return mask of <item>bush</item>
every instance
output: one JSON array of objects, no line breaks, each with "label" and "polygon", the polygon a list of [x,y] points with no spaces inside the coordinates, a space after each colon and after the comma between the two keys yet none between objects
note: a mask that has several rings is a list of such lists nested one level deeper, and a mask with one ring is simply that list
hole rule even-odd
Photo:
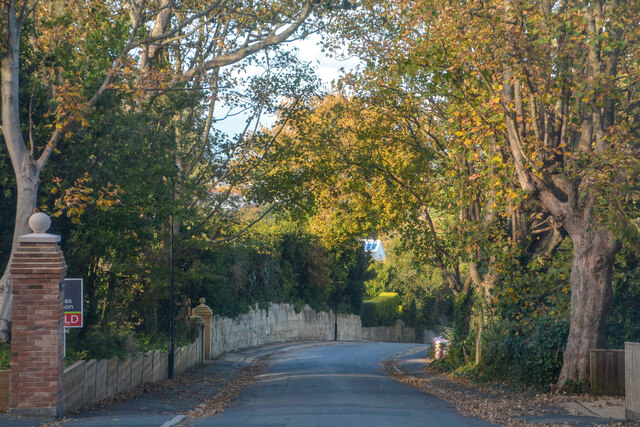
[{"label": "bush", "polygon": [[517,324],[498,323],[488,326],[486,331],[483,335],[483,360],[480,369],[483,375],[495,379],[503,379],[511,382],[528,384],[543,389],[556,381],[563,362],[563,350],[568,335],[569,323],[567,319],[547,317],[541,317],[536,320],[531,331],[527,334],[523,334]]},{"label": "bush", "polygon": [[132,351],[135,346],[135,340],[132,332],[124,328],[118,329],[114,329],[109,331],[95,330],[90,330],[85,334],[81,334],[80,331],[73,330],[67,336],[67,356],[68,362],[72,362],[83,359],[108,359],[115,356],[122,357]]},{"label": "bush", "polygon": [[11,349],[9,344],[8,343],[0,342],[0,369],[8,369],[10,368],[11,356]]},{"label": "bush", "polygon": [[388,240],[384,240],[386,256],[384,263],[376,262],[372,263],[370,270],[376,277],[366,282],[366,293],[369,298],[373,298],[383,292],[396,292],[400,295],[402,308],[401,319],[408,325],[415,327],[417,334],[422,335],[423,329],[438,330],[444,324],[449,325],[453,319],[453,294],[447,283],[443,279],[441,270],[431,265],[422,258],[421,252],[405,246],[403,237],[397,236]]},{"label": "bush", "polygon": [[465,340],[469,334],[470,320],[470,311],[471,293],[460,293],[455,297],[453,306],[454,312],[453,334],[452,341],[458,343],[459,343]]},{"label": "bush", "polygon": [[364,301],[361,307],[361,312],[360,317],[361,315],[362,326],[367,327],[371,327],[376,326],[376,304],[371,301]]},{"label": "bush", "polygon": [[616,256],[613,278],[613,295],[612,308],[608,317],[605,335],[606,339],[605,348],[623,348],[626,341],[640,341],[640,312],[639,308],[640,294],[640,257],[624,247]]},{"label": "bush", "polygon": [[[370,300],[364,301],[361,312],[364,315],[363,326],[390,326],[400,317],[400,308],[401,300],[399,294],[394,292],[383,292],[376,297]],[[371,325],[372,311],[375,311],[375,322]]]},{"label": "bush", "polygon": [[184,272],[180,272],[181,294],[193,298],[204,297],[214,313],[233,318],[257,304],[265,307],[272,302],[276,303],[307,304],[317,311],[334,310],[337,303],[339,312],[359,313],[364,291],[364,283],[368,278],[369,259],[358,241],[348,242],[339,247],[329,247],[316,235],[297,224],[282,222],[277,224],[267,223],[256,225],[252,232],[228,245],[216,247],[194,247],[193,259],[180,265]]}]

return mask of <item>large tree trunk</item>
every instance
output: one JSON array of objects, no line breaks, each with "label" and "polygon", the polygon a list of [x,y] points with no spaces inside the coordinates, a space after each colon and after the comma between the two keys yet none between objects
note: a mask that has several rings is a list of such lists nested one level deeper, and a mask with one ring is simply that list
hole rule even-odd
[{"label": "large tree trunk", "polygon": [[11,315],[11,285],[8,266],[15,250],[18,236],[29,233],[28,220],[36,206],[37,195],[41,166],[35,161],[31,152],[26,148],[21,128],[19,112],[19,43],[20,25],[17,21],[15,8],[12,2],[3,17],[6,22],[7,39],[0,66],[0,72],[2,80],[2,132],[13,166],[18,191],[12,250],[0,282],[0,340],[4,341],[8,338]]},{"label": "large tree trunk", "polygon": [[611,232],[602,226],[596,225],[584,218],[566,220],[565,226],[573,241],[574,255],[570,280],[571,288],[571,307],[570,330],[564,355],[564,364],[557,385],[558,389],[563,388],[567,381],[577,382],[589,379],[589,354],[591,349],[600,348],[604,341],[604,330],[612,299],[611,276],[615,255],[620,248],[620,242],[615,239]]},{"label": "large tree trunk", "polygon": [[17,237],[31,232],[28,225],[28,220],[33,213],[36,207],[37,196],[39,181],[37,175],[29,177],[34,179],[25,180],[23,176],[18,175],[18,190],[17,197],[16,216],[11,253],[8,263],[0,280],[0,340],[5,341],[9,338],[11,317],[12,313],[11,308],[11,280],[9,272],[9,265],[17,246]]}]

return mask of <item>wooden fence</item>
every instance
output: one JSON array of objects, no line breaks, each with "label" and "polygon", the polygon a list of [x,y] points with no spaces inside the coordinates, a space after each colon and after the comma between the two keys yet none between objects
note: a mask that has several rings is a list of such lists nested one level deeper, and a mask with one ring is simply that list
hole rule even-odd
[{"label": "wooden fence", "polygon": [[622,396],[625,392],[625,354],[624,350],[592,349],[590,352],[591,392],[594,395],[618,395]]},{"label": "wooden fence", "polygon": [[[143,386],[148,383],[162,380],[168,378],[168,353],[157,350],[144,353],[130,354],[122,359],[115,358],[98,360],[79,361],[64,370],[64,413],[75,411],[83,407],[87,407],[121,393],[125,393]],[[190,368],[203,362],[203,355],[202,338],[198,337],[193,343],[176,349],[174,359],[174,375],[180,375]]]},{"label": "wooden fence", "polygon": [[[148,383],[160,381],[168,377],[168,353],[157,350],[144,353],[130,354],[121,359],[116,357],[109,359],[79,361],[64,369],[64,412],[68,413],[100,402],[121,393],[127,392],[143,386]],[[202,363],[204,359],[202,340],[202,334],[193,343],[176,349],[174,360],[174,374],[179,375],[191,368]],[[9,406],[8,389],[10,371],[0,371],[0,411],[6,412]]]},{"label": "wooden fence", "polygon": [[9,408],[9,386],[10,370],[0,370],[0,412],[7,412]]}]

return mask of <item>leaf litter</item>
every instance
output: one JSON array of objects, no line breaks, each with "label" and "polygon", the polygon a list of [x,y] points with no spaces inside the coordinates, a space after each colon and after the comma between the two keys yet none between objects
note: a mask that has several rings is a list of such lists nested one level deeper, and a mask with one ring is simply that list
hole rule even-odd
[{"label": "leaf litter", "polygon": [[[544,393],[535,394],[529,391],[516,391],[498,387],[490,384],[478,384],[465,379],[442,373],[427,365],[424,370],[426,375],[421,379],[405,373],[398,367],[397,361],[387,361],[382,363],[382,368],[397,381],[435,396],[450,403],[464,416],[479,418],[499,425],[510,426],[554,426],[573,425],[569,423],[558,424],[552,423],[535,423],[524,419],[529,416],[541,416],[558,414],[562,409],[562,404],[568,402],[584,402],[596,400],[593,396]],[[619,421],[612,420],[611,423],[603,424],[594,423],[589,425],[624,426],[640,426],[639,422]]]}]

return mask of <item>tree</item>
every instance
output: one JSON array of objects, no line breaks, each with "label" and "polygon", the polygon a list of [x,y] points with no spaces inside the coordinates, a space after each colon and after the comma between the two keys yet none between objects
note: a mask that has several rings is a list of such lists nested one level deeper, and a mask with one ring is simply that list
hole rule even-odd
[{"label": "tree", "polygon": [[[196,0],[178,3],[171,0],[148,2],[75,2],[2,0],[0,14],[2,94],[2,133],[13,167],[17,190],[16,217],[13,235],[13,249],[19,235],[28,233],[27,220],[36,207],[41,174],[51,157],[79,126],[88,126],[86,116],[110,90],[135,91],[143,103],[174,89],[201,90],[201,84],[215,82],[220,68],[236,63],[253,54],[285,41],[298,32],[310,30],[304,25],[315,9],[318,17],[332,9],[330,3],[317,8],[310,0],[299,5],[288,1],[261,2],[257,4],[241,2],[223,2],[203,3]],[[5,338],[10,316],[10,276],[6,268],[0,283],[0,331]],[[29,103],[25,98],[25,83],[32,88]],[[37,117],[32,114],[36,107],[43,109]],[[211,85],[210,92],[215,99],[216,92]],[[175,67],[163,67],[167,63],[174,63]],[[25,64],[25,57],[34,60]]]},{"label": "tree", "polygon": [[[409,95],[420,95],[428,105],[449,104],[447,109],[431,109],[442,122],[451,121],[450,137],[469,135],[496,135],[496,150],[509,156],[519,186],[528,200],[538,204],[571,236],[574,252],[571,275],[571,325],[558,386],[587,379],[589,371],[589,349],[602,346],[605,321],[611,301],[611,274],[614,257],[623,240],[631,241],[638,236],[638,228],[629,222],[629,191],[638,192],[638,129],[635,123],[638,115],[639,47],[637,24],[640,14],[640,5],[632,0],[586,2],[535,0],[467,1],[419,1],[368,2],[347,28],[346,35],[368,34],[352,44],[356,53],[375,45],[374,55],[367,55],[369,69],[386,67],[400,76],[395,89]],[[476,110],[483,126],[456,119],[455,110]]]},{"label": "tree", "polygon": [[[443,275],[452,292],[462,302],[456,306],[456,317],[468,325],[460,330],[468,330],[471,295],[475,284],[477,297],[484,304],[491,304],[491,292],[497,280],[496,265],[505,261],[494,254],[510,253],[510,247],[524,242],[522,226],[515,221],[519,196],[509,166],[497,152],[494,136],[472,136],[474,143],[459,144],[456,138],[465,136],[460,130],[451,139],[448,124],[425,113],[419,99],[403,93],[387,78],[385,87],[370,87],[379,84],[383,73],[377,71],[362,78],[370,92],[357,96],[331,95],[302,106],[288,122],[286,129],[276,135],[277,149],[267,156],[260,178],[255,180],[253,190],[270,193],[307,195],[297,206],[288,205],[289,210],[302,210],[302,215],[310,215],[315,228],[328,238],[336,240],[373,234],[381,230],[400,234],[405,248],[414,252],[421,262],[436,266]],[[479,115],[469,109],[456,111],[459,121],[478,125]],[[512,221],[511,231],[504,232],[505,221]],[[353,85],[350,89],[363,90],[363,86]],[[479,345],[476,351],[478,362],[481,353]]]}]

